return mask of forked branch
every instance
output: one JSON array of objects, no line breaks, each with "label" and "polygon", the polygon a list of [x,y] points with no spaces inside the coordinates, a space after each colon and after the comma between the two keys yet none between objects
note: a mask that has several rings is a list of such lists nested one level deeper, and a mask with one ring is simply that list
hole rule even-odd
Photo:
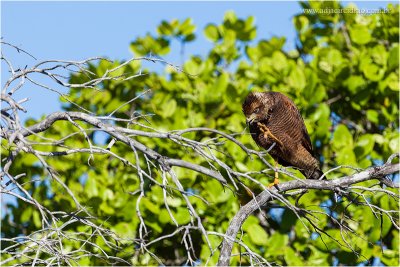
[{"label": "forked branch", "polygon": [[[236,237],[242,225],[249,216],[273,199],[276,194],[281,194],[287,191],[297,189],[311,189],[328,190],[334,192],[339,192],[339,189],[346,191],[348,186],[368,180],[377,179],[383,184],[392,188],[399,188],[399,185],[394,183],[385,177],[387,175],[400,172],[400,164],[398,163],[394,164],[388,163],[379,167],[373,167],[361,172],[348,176],[332,180],[294,180],[277,185],[277,186],[264,191],[255,198],[242,207],[240,209],[231,221],[223,240],[218,263],[218,266],[229,266],[233,245],[235,243]],[[304,191],[299,191],[296,193],[300,194]]]}]

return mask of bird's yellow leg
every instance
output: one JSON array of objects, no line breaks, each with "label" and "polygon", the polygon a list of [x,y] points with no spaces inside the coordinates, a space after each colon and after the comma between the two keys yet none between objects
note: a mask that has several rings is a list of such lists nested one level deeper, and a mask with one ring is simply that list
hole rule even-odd
[{"label": "bird's yellow leg", "polygon": [[270,137],[274,140],[280,145],[283,146],[283,143],[275,136],[274,136],[267,126],[264,125],[260,123],[258,123],[258,125],[260,128],[260,129],[264,134],[264,136],[268,137],[266,138]]},{"label": "bird's yellow leg", "polygon": [[274,182],[269,184],[268,187],[272,187],[278,184],[279,184],[279,179],[277,169],[278,164],[276,160],[274,160],[274,171],[275,173]]}]

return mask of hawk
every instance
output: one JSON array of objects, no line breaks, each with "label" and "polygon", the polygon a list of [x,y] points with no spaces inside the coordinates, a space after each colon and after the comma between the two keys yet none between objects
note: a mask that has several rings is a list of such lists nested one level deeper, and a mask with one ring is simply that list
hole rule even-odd
[{"label": "hawk", "polygon": [[[286,95],[276,92],[251,92],[246,98],[242,106],[243,111],[252,137],[257,144],[267,150],[270,149],[269,153],[275,161],[275,167],[277,162],[284,166],[292,166],[298,168],[306,178],[317,179],[323,175],[319,165],[319,161],[313,156],[313,150],[310,138],[300,113],[294,103]],[[277,171],[274,182],[270,185],[274,185],[279,183]]]}]

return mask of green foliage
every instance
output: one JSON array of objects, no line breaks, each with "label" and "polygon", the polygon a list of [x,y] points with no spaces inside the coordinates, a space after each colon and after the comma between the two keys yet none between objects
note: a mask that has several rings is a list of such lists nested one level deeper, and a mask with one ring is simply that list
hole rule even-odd
[{"label": "green foliage", "polygon": [[[193,56],[183,64],[184,73],[167,68],[161,73],[143,70],[147,75],[121,82],[107,81],[102,84],[103,91],[71,88],[70,97],[77,104],[97,114],[107,115],[121,105],[149,88],[152,92],[118,110],[116,116],[129,119],[134,109],[142,114],[155,114],[147,118],[151,127],[163,132],[192,127],[207,127],[231,133],[240,133],[246,128],[240,105],[250,89],[279,91],[289,96],[301,111],[324,170],[340,165],[365,168],[386,159],[389,155],[399,150],[399,109],[398,30],[399,20],[398,7],[389,4],[390,13],[374,14],[369,16],[354,14],[298,14],[292,19],[297,32],[297,50],[284,51],[285,37],[275,37],[255,41],[256,29],[253,16],[241,20],[231,11],[226,13],[221,24],[208,24],[202,33],[215,45],[206,56]],[[321,216],[318,226],[326,232],[314,239],[301,222],[291,211],[285,209],[281,222],[267,212],[268,228],[252,215],[243,226],[243,241],[252,249],[270,261],[282,265],[332,265],[334,252],[340,264],[354,265],[378,256],[386,265],[397,265],[399,256],[397,250],[399,233],[385,215],[376,218],[369,208],[350,205],[348,199],[336,204],[335,213],[345,212],[355,223],[348,226],[358,233],[351,240],[362,257],[357,258],[342,240],[340,229]],[[73,154],[62,159],[49,157],[48,161],[85,206],[108,228],[123,237],[134,238],[138,236],[139,219],[136,212],[138,195],[126,193],[136,191],[141,186],[135,170],[110,157],[96,155],[90,166],[86,165],[89,155]],[[239,209],[241,195],[225,189],[216,181],[192,171],[175,168],[176,172],[184,188],[189,189],[209,201],[209,205],[194,196],[188,197],[208,231],[225,233],[229,221]],[[176,227],[170,213],[179,225],[189,224],[191,217],[181,196],[174,193],[168,197],[169,213],[164,201],[162,188],[145,179],[145,194],[138,206],[149,230],[146,240],[152,240],[175,231]],[[132,41],[130,48],[138,56],[150,54],[168,55],[171,41],[176,38],[183,44],[196,40],[195,27],[191,19],[183,20],[162,21],[155,35],[149,33]],[[31,184],[28,189],[50,209],[73,211],[76,205],[53,180],[48,183]],[[194,156],[193,152],[167,140],[138,137],[139,141],[162,154],[207,166],[205,160]],[[262,162],[251,159],[235,145],[227,143],[218,158],[238,171],[259,171],[265,168]],[[177,256],[185,258],[182,242],[183,233],[153,245],[148,249],[162,260],[175,261]],[[15,224],[24,226],[25,235],[40,227],[39,215],[31,206],[23,209],[11,207]],[[34,161],[34,157],[28,154],[21,157],[13,168],[15,173],[26,172],[28,177],[38,177],[44,172]],[[216,263],[218,253],[212,255],[200,233],[191,236],[196,254],[203,265],[211,255],[210,265]],[[332,197],[322,192],[313,191],[306,194],[300,202],[300,206],[322,211],[320,204]],[[158,264],[147,254],[136,255],[132,244],[126,243],[126,249],[117,254],[133,264]],[[45,134],[46,138],[60,139],[75,130],[69,122],[58,122]],[[111,150],[132,162],[136,161],[131,149],[117,143]],[[375,195],[371,197],[371,204],[396,208],[396,202],[382,195]],[[92,65],[88,68],[99,76],[117,65],[103,60],[97,65]],[[304,8],[339,8],[339,2],[313,2],[301,3]],[[120,73],[138,73],[142,66],[140,61],[133,61],[119,69]],[[66,140],[65,144],[82,148],[87,146],[84,136],[78,135]],[[202,142],[216,136],[205,132],[190,132],[186,136]],[[249,135],[236,135],[237,139],[252,149],[258,149]],[[342,169],[328,174],[328,179],[354,173],[354,169]],[[3,224],[3,232],[17,236],[23,230]],[[79,73],[71,76],[71,83],[87,81],[91,78]],[[106,264],[94,258],[83,258],[79,264],[90,265]],[[234,257],[231,264],[249,264],[244,258]],[[210,236],[211,244],[216,248],[221,241],[220,237]],[[82,242],[69,240],[64,247],[79,247]],[[258,180],[267,185],[274,174],[270,173]],[[382,253],[377,242],[382,239],[387,249]],[[77,108],[64,101],[64,109],[72,111]],[[248,181],[243,182],[255,191],[257,186]],[[154,173],[154,179],[162,183],[161,175]],[[101,247],[104,241],[99,238],[94,241]],[[2,140],[3,148],[14,149]],[[50,147],[43,145],[42,150],[49,151]],[[360,185],[369,187],[372,183],[366,182]],[[141,161],[142,168],[147,168],[145,161]],[[33,135],[31,141],[41,141]],[[127,123],[116,122],[125,128]],[[71,226],[71,231],[77,230],[75,226]],[[2,221],[10,219],[8,215]],[[283,181],[290,178],[283,176]]]}]

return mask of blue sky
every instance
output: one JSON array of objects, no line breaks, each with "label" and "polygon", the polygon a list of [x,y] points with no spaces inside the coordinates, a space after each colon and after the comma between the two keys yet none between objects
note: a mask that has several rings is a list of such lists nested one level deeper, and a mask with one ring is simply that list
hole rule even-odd
[{"label": "blue sky", "polygon": [[[284,2],[152,2],[7,2],[1,1],[1,35],[6,41],[19,46],[34,55],[38,60],[53,59],[80,60],[95,56],[106,56],[112,59],[129,59],[132,55],[129,49],[129,45],[132,40],[149,32],[155,33],[156,26],[163,20],[192,18],[197,27],[198,38],[187,46],[185,52],[185,59],[194,54],[205,55],[212,45],[202,34],[204,26],[209,23],[220,23],[226,10],[234,10],[239,17],[255,16],[258,30],[257,39],[266,38],[273,36],[285,36],[287,40],[286,49],[292,49],[294,45],[295,33],[292,21],[293,16],[301,11],[300,5],[295,1]],[[59,96],[44,89],[28,85],[21,89],[17,98],[29,97],[31,99],[24,106],[29,110],[27,115],[21,115],[23,120],[28,116],[39,118],[41,115],[60,110],[60,105],[57,100]],[[4,48],[4,53],[9,56],[16,66],[22,67],[26,65],[30,66],[36,62],[25,55],[19,55],[8,48]],[[352,1],[360,8],[373,8],[386,7],[388,2],[381,1],[369,2],[360,2]],[[180,63],[179,48],[176,44],[172,49],[171,54],[164,57],[168,62]],[[2,68],[2,85],[8,77],[7,69]],[[349,3],[343,2],[344,6]]]}]

